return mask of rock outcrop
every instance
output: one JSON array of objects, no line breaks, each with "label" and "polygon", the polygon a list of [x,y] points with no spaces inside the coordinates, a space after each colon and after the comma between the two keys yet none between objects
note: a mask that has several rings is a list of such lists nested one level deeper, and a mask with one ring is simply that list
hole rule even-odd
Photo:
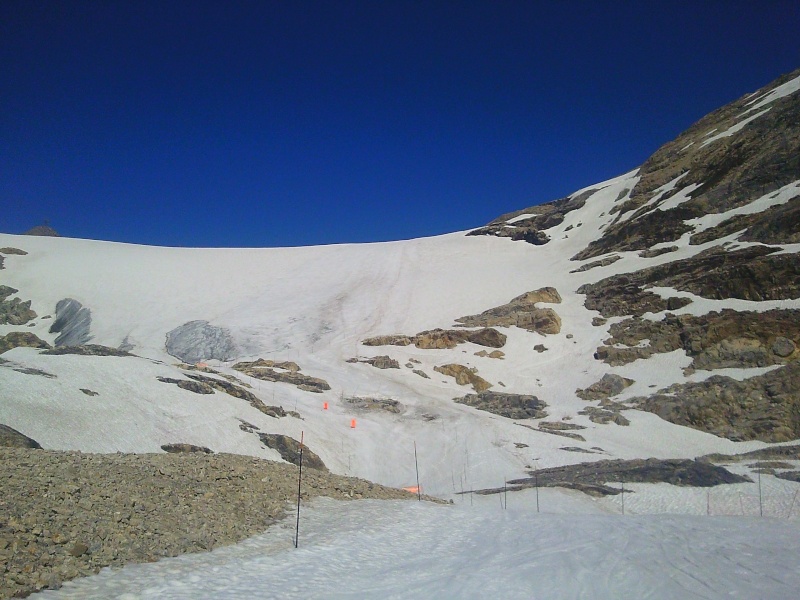
[{"label": "rock outcrop", "polygon": [[[279,363],[259,359],[251,362],[241,362],[234,364],[232,368],[251,377],[266,381],[287,383],[293,385],[304,391],[319,393],[332,389],[325,380],[300,373],[300,367],[294,363],[283,362]],[[274,368],[266,365],[273,365]]]},{"label": "rock outcrop", "polygon": [[238,350],[229,330],[225,328],[211,325],[208,321],[196,320],[184,324],[167,333],[165,342],[167,353],[187,363],[197,363],[206,360],[214,360],[227,361],[236,358],[238,354]]},{"label": "rock outcrop", "polygon": [[634,383],[634,381],[616,374],[607,373],[598,381],[587,388],[576,390],[576,395],[583,400],[591,401],[604,400],[617,395]]},{"label": "rock outcrop", "polygon": [[23,233],[22,235],[36,236],[51,237],[60,237],[59,233],[47,224],[42,225],[37,225]]},{"label": "rock outcrop", "polygon": [[739,368],[762,367],[790,362],[800,358],[797,348],[800,343],[800,310],[773,310],[760,312],[725,310],[697,317],[690,315],[667,315],[660,321],[636,318],[613,324],[608,332],[612,335],[596,352],[595,357],[615,367],[660,353],[683,349],[693,360],[690,370],[708,370],[733,367]]},{"label": "rock outcrop", "polygon": [[[301,461],[301,443],[287,435],[260,433],[258,437],[264,445],[278,451],[282,458],[287,462],[299,466]],[[327,472],[328,470],[324,463],[317,454],[312,451],[305,445],[302,446],[302,466]]]},{"label": "rock outcrop", "polygon": [[82,346],[91,340],[90,330],[91,324],[91,312],[79,302],[71,298],[64,298],[58,302],[55,309],[56,317],[49,330],[50,333],[59,333],[54,342],[54,346]]},{"label": "rock outcrop", "polygon": [[44,350],[41,354],[54,355],[70,355],[93,356],[133,357],[136,356],[123,350],[102,345],[96,344],[87,344],[75,346],[62,346]]},{"label": "rock outcrop", "polygon": [[186,443],[173,443],[169,444],[161,445],[161,449],[168,453],[196,453],[213,454],[213,451],[206,447],[194,445]]},{"label": "rock outcrop", "polygon": [[[697,460],[677,459],[662,460],[652,459],[616,460],[607,460],[528,471],[530,477],[511,480],[508,484],[508,491],[514,491],[535,487],[561,487],[578,490],[593,496],[615,495],[621,493],[621,487],[611,487],[608,483],[667,483],[678,486],[711,487],[723,484],[750,482],[748,477],[737,475],[721,467]],[[478,491],[482,494],[491,494],[503,492],[503,487]]]},{"label": "rock outcrop", "polygon": [[[800,126],[797,116],[800,111],[800,94],[794,93],[770,100],[767,95],[770,90],[800,75],[800,69],[782,77],[761,90],[758,96],[747,95],[707,115],[674,140],[664,145],[643,164],[639,171],[640,178],[627,200],[618,209],[619,218],[606,229],[603,236],[576,255],[575,259],[581,260],[615,252],[646,249],[657,243],[672,242],[693,229],[686,221],[710,213],[722,213],[751,202],[798,180],[800,169]],[[687,198],[673,206],[665,204],[679,193]],[[745,119],[750,119],[746,127],[740,128]],[[759,98],[766,103],[759,106]]]},{"label": "rock outcrop", "polygon": [[561,326],[561,320],[555,311],[551,308],[540,308],[535,305],[540,302],[549,303],[560,303],[562,299],[555,288],[544,288],[515,297],[507,304],[489,309],[479,314],[455,319],[465,327],[480,327],[515,326],[533,332],[537,332],[545,334],[556,334],[560,332]]},{"label": "rock outcrop", "polygon": [[543,418],[547,416],[545,402],[532,395],[484,391],[475,394],[469,394],[463,397],[454,399],[455,402],[515,420]]},{"label": "rock outcrop", "polygon": [[28,347],[46,349],[50,349],[52,346],[34,334],[29,332],[10,332],[4,336],[0,336],[0,354],[16,347]]},{"label": "rock outcrop", "polygon": [[383,369],[399,369],[400,365],[398,361],[387,355],[382,355],[364,359],[351,359],[347,362],[354,362],[368,364],[376,368]]},{"label": "rock outcrop", "polygon": [[500,237],[508,237],[516,241],[523,241],[536,245],[542,245],[547,243],[551,240],[546,231],[564,222],[565,215],[584,206],[587,198],[593,194],[598,189],[590,189],[556,201],[531,207],[503,215],[484,227],[471,231],[467,235],[488,235]]},{"label": "rock outcrop", "polygon": [[0,424],[0,447],[39,449],[42,448],[40,444],[31,438],[12,428],[4,424]]},{"label": "rock outcrop", "polygon": [[507,336],[492,328],[485,328],[473,331],[465,330],[447,330],[437,329],[420,332],[414,336],[396,335],[379,336],[363,340],[362,344],[369,346],[382,346],[386,345],[407,346],[412,344],[421,349],[447,349],[454,348],[459,344],[468,342],[487,347],[498,348],[505,346]]},{"label": "rock outcrop", "polygon": [[25,324],[37,317],[37,313],[31,309],[31,300],[23,301],[17,297],[12,298],[8,300],[9,296],[16,294],[18,290],[8,286],[0,285],[0,325],[20,325]]},{"label": "rock outcrop", "polygon": [[394,414],[399,414],[403,412],[403,406],[399,401],[388,398],[364,397],[350,397],[343,400],[348,406],[359,410],[370,411],[377,411],[386,412]]},{"label": "rock outcrop", "polygon": [[477,374],[477,369],[458,364],[448,364],[434,367],[435,371],[447,376],[453,377],[458,385],[471,385],[476,392],[481,392],[491,387],[491,384]]},{"label": "rock outcrop", "polygon": [[800,438],[800,395],[796,392],[800,378],[800,362],[796,361],[765,374],[740,381],[728,377],[716,375],[702,382],[673,385],[651,396],[631,399],[629,403],[638,409],[649,411],[670,422],[700,430],[736,441],[758,440],[766,442],[785,442]]},{"label": "rock outcrop", "polygon": [[[280,406],[267,405],[254,394],[243,387],[243,385],[238,385],[226,379],[220,379],[203,375],[187,373],[186,376],[192,380],[191,382],[186,382],[182,385],[180,380],[168,381],[171,383],[177,381],[177,385],[184,388],[197,393],[209,393],[204,391],[197,391],[191,388],[191,384],[197,384],[199,389],[208,388],[220,391],[229,395],[246,401],[254,408],[270,417],[281,418],[286,416],[299,417],[299,414],[293,411],[286,411]],[[167,378],[158,378],[163,381]]]}]

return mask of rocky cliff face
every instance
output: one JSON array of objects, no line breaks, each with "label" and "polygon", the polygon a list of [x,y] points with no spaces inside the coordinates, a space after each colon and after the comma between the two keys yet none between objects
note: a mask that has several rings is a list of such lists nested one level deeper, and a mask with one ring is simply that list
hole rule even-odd
[{"label": "rocky cliff face", "polygon": [[[585,297],[585,307],[600,314],[592,323],[609,326],[609,335],[594,358],[616,368],[677,350],[691,359],[685,375],[703,372],[703,381],[679,383],[648,396],[633,398],[631,405],[673,422],[736,440],[786,441],[799,438],[800,380],[797,376],[800,292],[800,73],[798,69],[710,114],[654,153],[637,171],[633,186],[620,191],[599,234],[571,258],[580,265],[572,274],[612,265],[624,258],[656,259],[653,266],[613,269],[614,274],[585,283],[576,290]],[[588,190],[565,199],[505,215],[469,235],[496,235],[539,245],[547,243],[568,212],[581,209],[597,190]],[[713,374],[719,370],[766,368],[776,369],[749,377],[740,371],[737,378]]]}]

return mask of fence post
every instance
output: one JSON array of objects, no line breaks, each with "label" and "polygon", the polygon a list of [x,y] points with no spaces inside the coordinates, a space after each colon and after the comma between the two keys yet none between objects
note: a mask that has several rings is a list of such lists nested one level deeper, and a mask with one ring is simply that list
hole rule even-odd
[{"label": "fence post", "polygon": [[302,469],[303,446],[304,438],[304,432],[301,431],[300,452],[298,486],[297,507],[296,530],[295,544],[295,548],[298,548],[299,542],[299,525],[300,513],[301,491]]},{"label": "fence post", "polygon": [[414,440],[414,449],[415,463],[416,477],[417,489],[418,501],[421,501],[421,492],[419,478],[419,471],[418,467],[417,452],[416,443]]}]

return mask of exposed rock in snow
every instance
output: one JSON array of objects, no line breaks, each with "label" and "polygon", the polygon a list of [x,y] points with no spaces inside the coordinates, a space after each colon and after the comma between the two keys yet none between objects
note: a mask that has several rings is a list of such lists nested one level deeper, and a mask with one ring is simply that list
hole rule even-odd
[{"label": "exposed rock in snow", "polygon": [[90,335],[91,319],[91,313],[89,309],[82,306],[80,302],[71,298],[64,298],[58,302],[55,309],[56,317],[49,330],[50,333],[60,333],[54,342],[55,346],[82,346],[92,339]]},{"label": "exposed rock in snow", "polygon": [[227,361],[236,358],[238,350],[228,329],[211,325],[207,320],[195,320],[184,324],[167,333],[166,340],[166,349],[169,354],[187,363],[195,363],[207,360],[214,360]]}]

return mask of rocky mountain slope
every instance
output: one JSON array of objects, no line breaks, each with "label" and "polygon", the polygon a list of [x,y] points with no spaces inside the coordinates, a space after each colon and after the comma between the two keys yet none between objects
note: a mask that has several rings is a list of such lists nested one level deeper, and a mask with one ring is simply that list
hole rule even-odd
[{"label": "rocky mountain slope", "polygon": [[421,451],[420,475],[427,492],[448,497],[464,487],[493,488],[506,479],[526,477],[533,463],[552,468],[604,459],[691,459],[714,452],[736,454],[800,437],[800,73],[795,71],[703,118],[635,170],[553,202],[506,214],[481,229],[432,238],[379,244],[277,249],[190,249],[158,248],[63,238],[0,235],[0,423],[51,450],[159,452],[165,444],[192,444],[220,451],[286,461],[280,449],[303,433],[325,468],[398,487],[413,483],[413,442]]}]

